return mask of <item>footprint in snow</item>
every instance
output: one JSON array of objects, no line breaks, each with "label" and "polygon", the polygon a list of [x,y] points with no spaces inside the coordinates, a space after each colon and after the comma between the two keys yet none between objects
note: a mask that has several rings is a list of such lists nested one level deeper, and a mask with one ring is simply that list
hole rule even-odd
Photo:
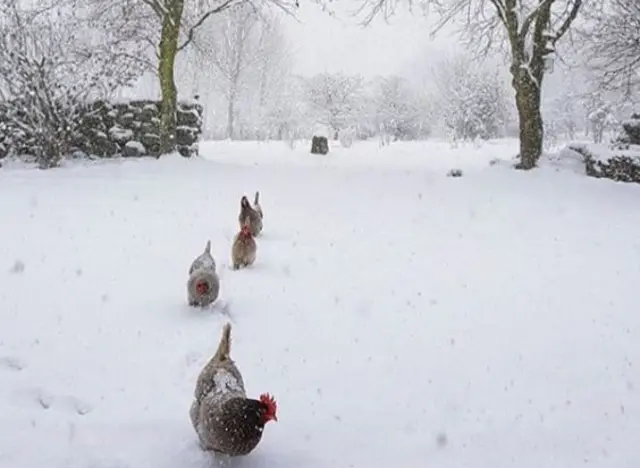
[{"label": "footprint in snow", "polygon": [[227,316],[232,322],[234,322],[234,318],[232,314],[231,313],[231,303],[228,301],[222,300],[218,300],[214,305],[214,309],[218,311],[223,315]]},{"label": "footprint in snow", "polygon": [[18,274],[23,273],[25,269],[25,265],[24,262],[18,259],[18,261],[17,259],[11,268],[10,268],[9,272],[14,274]]},{"label": "footprint in snow", "polygon": [[20,359],[20,358],[12,356],[4,356],[0,358],[0,368],[5,369],[10,371],[14,371],[18,372],[24,369],[26,366],[25,362]]},{"label": "footprint in snow", "polygon": [[193,351],[186,354],[184,359],[187,366],[189,367],[198,363],[202,357],[202,353],[197,352]]},{"label": "footprint in snow", "polygon": [[185,310],[190,313],[194,313],[201,316],[203,312],[210,314],[220,314],[226,316],[230,321],[235,323],[233,316],[231,312],[231,302],[225,300],[220,298],[212,304],[208,306],[202,307],[194,307],[185,305]]},{"label": "footprint in snow", "polygon": [[17,401],[30,406],[34,406],[46,410],[50,409],[80,415],[84,415],[92,411],[94,408],[92,404],[86,401],[71,395],[55,395],[41,388],[35,388],[31,389],[25,389],[14,392],[14,397]]},{"label": "footprint in snow", "polygon": [[70,413],[74,413],[78,415],[85,415],[91,412],[94,408],[92,404],[86,401],[81,399],[74,396],[69,395],[65,396],[55,397],[54,408],[64,410]]}]

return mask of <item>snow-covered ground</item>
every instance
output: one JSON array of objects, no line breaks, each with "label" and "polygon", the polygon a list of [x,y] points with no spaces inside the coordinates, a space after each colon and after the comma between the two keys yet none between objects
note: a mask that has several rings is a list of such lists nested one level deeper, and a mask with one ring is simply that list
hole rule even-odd
[{"label": "snow-covered ground", "polygon": [[[416,468],[428,466],[443,468],[640,467],[637,439],[640,429],[640,234],[640,187],[589,178],[556,165],[526,173],[487,163],[493,158],[508,159],[517,151],[515,141],[451,148],[445,143],[396,144],[381,149],[374,143],[361,143],[323,157],[310,156],[306,142],[292,151],[281,143],[203,143],[203,158],[101,162],[45,171],[5,168],[0,171],[0,277],[0,467],[5,468],[209,468],[217,464],[198,448],[188,416],[196,376],[217,345],[222,324],[231,317],[234,324],[233,354],[252,396],[271,391],[279,402],[279,423],[270,423],[256,452],[229,465],[252,468]],[[266,223],[254,268],[233,272],[228,265],[241,194],[261,190]],[[209,313],[186,307],[187,269],[211,238],[222,281],[221,305]],[[444,176],[453,167],[465,170],[462,179]]]}]

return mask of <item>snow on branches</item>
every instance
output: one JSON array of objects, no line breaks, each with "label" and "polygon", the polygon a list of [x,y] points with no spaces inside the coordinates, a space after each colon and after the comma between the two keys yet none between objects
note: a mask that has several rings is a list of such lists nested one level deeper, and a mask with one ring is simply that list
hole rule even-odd
[{"label": "snow on branches", "polygon": [[306,99],[309,104],[318,124],[326,125],[332,130],[336,138],[341,130],[354,126],[361,116],[363,109],[362,100],[364,88],[363,79],[359,76],[338,73],[334,74],[324,73],[311,77],[306,83]]},{"label": "snow on branches", "polygon": [[26,152],[34,156],[42,168],[55,167],[71,149],[71,144],[87,99],[105,96],[118,87],[128,83],[137,76],[138,68],[123,56],[116,59],[117,47],[100,49],[93,48],[89,35],[100,33],[94,29],[84,28],[81,19],[61,8],[22,9],[17,0],[9,0],[0,11],[0,98],[0,152],[5,154]]},{"label": "snow on branches", "polygon": [[487,67],[469,67],[469,59],[461,54],[443,62],[436,68],[434,79],[438,90],[439,100],[439,110],[446,128],[454,140],[474,140],[478,138],[487,139],[502,136],[509,117],[510,103],[507,95],[505,82],[498,72]]},{"label": "snow on branches", "polygon": [[390,139],[397,140],[417,139],[428,132],[430,126],[425,126],[425,112],[423,112],[425,105],[416,89],[405,78],[395,75],[374,79],[371,100],[373,105],[372,116],[375,128],[380,134],[382,144],[387,143]]},{"label": "snow on branches", "polygon": [[587,24],[582,30],[582,38],[586,44],[587,56],[587,66],[593,71],[598,72],[600,84],[606,89],[622,89],[630,95],[640,82],[640,2],[636,0],[610,0],[593,11],[589,12]]}]

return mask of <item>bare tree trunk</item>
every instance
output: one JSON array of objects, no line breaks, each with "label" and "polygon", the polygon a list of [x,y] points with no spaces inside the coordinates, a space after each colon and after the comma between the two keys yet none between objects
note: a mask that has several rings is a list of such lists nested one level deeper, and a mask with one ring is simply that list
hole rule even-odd
[{"label": "bare tree trunk", "polygon": [[162,23],[161,37],[159,45],[159,60],[158,71],[162,97],[160,131],[160,154],[167,154],[175,150],[177,99],[177,90],[174,73],[175,61],[178,50],[178,42],[182,15],[184,7],[184,0],[173,0],[167,3],[167,11],[164,15]]},{"label": "bare tree trunk", "polygon": [[520,161],[517,165],[516,168],[527,170],[535,167],[543,151],[544,128],[541,112],[541,100],[540,83],[535,80],[529,72],[520,70],[515,75],[512,83],[516,93],[516,106],[518,111],[519,123],[520,157]]},{"label": "bare tree trunk", "polygon": [[265,107],[266,103],[267,78],[267,67],[263,65],[261,71],[260,83],[259,96],[259,104],[261,109]]},{"label": "bare tree trunk", "polygon": [[227,137],[233,140],[235,137],[235,130],[234,126],[235,114],[235,105],[237,97],[236,83],[231,83],[231,87],[228,98],[227,115]]},{"label": "bare tree trunk", "polygon": [[233,72],[230,78],[230,83],[228,104],[227,111],[227,134],[229,139],[234,139],[234,133],[235,107],[238,96],[238,88],[240,80],[240,77],[244,67],[244,50],[245,42],[244,35],[246,31],[239,26],[236,31],[236,36],[235,38],[237,46],[235,56],[235,60]]}]

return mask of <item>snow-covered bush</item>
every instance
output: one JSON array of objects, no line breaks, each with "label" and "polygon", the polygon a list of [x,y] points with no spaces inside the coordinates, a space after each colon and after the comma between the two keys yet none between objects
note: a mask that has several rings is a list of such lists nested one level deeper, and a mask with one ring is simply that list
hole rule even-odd
[{"label": "snow-covered bush", "polygon": [[607,178],[618,181],[640,183],[640,146],[633,146],[625,150],[610,151],[610,149],[599,147],[596,145],[574,145],[570,145],[570,149],[582,155],[585,165],[585,170],[587,175],[598,178]]},{"label": "snow-covered bush", "polygon": [[587,175],[599,178],[607,178],[619,181],[640,183],[640,115],[635,114],[628,120],[623,123],[624,135],[606,147],[596,144],[573,144],[568,147],[583,156]]},{"label": "snow-covered bush", "polygon": [[640,145],[640,114],[632,114],[631,118],[622,122],[622,126],[624,134],[620,139],[620,143],[631,145]]},{"label": "snow-covered bush", "polygon": [[505,83],[498,71],[472,62],[471,58],[461,55],[444,61],[439,65],[435,74],[435,80],[439,93],[439,109],[446,127],[454,140],[474,140],[478,138],[487,139],[503,136],[509,113],[510,105]]},{"label": "snow-covered bush", "polygon": [[142,72],[137,61],[129,59],[127,54],[121,54],[117,42],[110,43],[110,47],[95,49],[85,33],[90,29],[99,36],[99,27],[85,24],[72,14],[59,14],[54,18],[49,9],[29,10],[17,0],[5,0],[0,10],[0,96],[2,101],[0,133],[0,152],[6,153],[11,150],[17,153],[26,152],[34,157],[42,168],[56,167],[64,156],[71,154],[73,141],[84,120],[92,118],[93,109],[86,104],[89,98],[108,94],[118,87],[128,84]]},{"label": "snow-covered bush", "polygon": [[406,79],[398,76],[392,76],[377,79],[374,84],[372,103],[374,108],[372,111],[374,120],[379,131],[386,135],[380,139],[387,140],[414,140],[419,137],[423,127],[421,119],[420,104],[417,94]]},{"label": "snow-covered bush", "polygon": [[306,100],[309,105],[310,120],[325,125],[331,129],[332,133],[331,138],[337,139],[340,130],[346,128],[355,126],[362,116],[363,108],[362,104],[364,88],[363,79],[359,76],[323,73],[312,77],[306,83]]},{"label": "snow-covered bush", "polygon": [[[128,102],[112,102],[99,100],[77,108],[75,113],[68,123],[69,132],[65,141],[65,153],[60,153],[59,159],[72,153],[96,157],[112,157],[116,156],[133,157],[145,155],[159,156],[160,101],[136,100]],[[179,102],[177,115],[178,125],[176,136],[177,150],[186,157],[197,154],[197,143],[202,132],[202,120],[203,108],[199,103]],[[12,126],[16,118],[8,117],[8,113],[16,108],[15,104],[0,103],[0,157],[7,154],[9,149],[13,148],[23,155],[38,157],[39,145],[26,133],[11,133],[5,130]]]}]

